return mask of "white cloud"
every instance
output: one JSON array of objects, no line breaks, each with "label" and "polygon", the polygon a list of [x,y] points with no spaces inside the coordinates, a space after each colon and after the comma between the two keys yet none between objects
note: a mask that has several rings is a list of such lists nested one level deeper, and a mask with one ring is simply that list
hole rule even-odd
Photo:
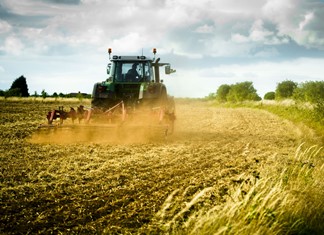
[{"label": "white cloud", "polygon": [[263,22],[262,20],[258,20],[256,21],[255,21],[251,28],[250,33],[250,38],[252,41],[259,42],[267,41],[267,38],[274,35],[274,32],[267,30],[263,27]]},{"label": "white cloud", "polygon": [[247,37],[238,33],[235,33],[231,35],[231,41],[233,41],[235,43],[245,43],[250,41],[251,40]]},{"label": "white cloud", "polygon": [[214,27],[210,25],[205,24],[203,25],[198,27],[195,31],[195,32],[200,33],[212,33],[214,29]]},{"label": "white cloud", "polygon": [[133,32],[129,34],[124,36],[124,37],[116,39],[113,40],[111,45],[110,46],[116,51],[120,53],[130,53],[139,52],[140,49],[147,46],[148,43],[144,37],[144,39],[137,33]]},{"label": "white cloud", "polygon": [[5,39],[4,44],[3,46],[0,46],[0,50],[4,50],[6,53],[16,56],[21,55],[24,48],[24,44],[21,41],[21,40],[13,36],[10,36]]},{"label": "white cloud", "polygon": [[300,31],[304,30],[305,26],[311,22],[314,18],[314,13],[312,12],[308,12],[310,13],[306,13],[304,16],[304,20],[303,21],[299,23],[299,30],[302,30]]},{"label": "white cloud", "polygon": [[9,23],[5,21],[0,19],[0,34],[6,33],[10,31],[11,31],[12,27]]},{"label": "white cloud", "polygon": [[247,43],[247,42],[260,44],[271,45],[276,45],[285,44],[289,42],[288,38],[276,34],[276,32],[272,31],[269,30],[264,27],[264,23],[261,19],[257,19],[253,24],[250,29],[249,34],[248,36],[245,36],[238,33],[234,34],[231,35],[231,40],[235,43]]},{"label": "white cloud", "polygon": [[295,13],[298,9],[298,5],[300,1],[301,0],[267,0],[264,6],[261,8],[261,12],[266,19],[270,20],[270,21],[278,24],[280,28],[280,30],[285,30],[286,28],[284,27],[292,27],[292,25],[294,25],[296,17]]},{"label": "white cloud", "polygon": [[[129,48],[139,43],[139,47],[154,45],[161,48],[173,44],[176,50],[184,54],[189,48],[193,48],[200,44],[199,51],[204,54],[220,54],[218,51],[223,50],[215,45],[210,46],[210,43],[221,41],[220,45],[228,44],[228,38],[232,44],[241,43],[276,45],[288,43],[288,35],[302,45],[317,45],[322,43],[320,37],[312,31],[300,32],[299,28],[304,28],[316,19],[316,14],[311,15],[309,8],[305,14],[298,4],[306,0],[251,0],[247,3],[246,1],[224,0],[211,1],[207,0],[190,2],[183,0],[163,0],[157,1],[141,0],[133,1],[125,0],[115,1],[93,0],[82,0],[79,5],[65,4],[55,4],[49,1],[37,1],[27,0],[22,3],[17,0],[4,0],[7,7],[14,13],[30,16],[48,16],[49,18],[41,19],[46,27],[42,28],[16,29],[29,34],[27,36],[29,48],[35,48],[35,52],[50,51],[50,47],[56,47],[61,45],[65,47],[82,48],[86,45],[96,48],[113,44],[119,44],[132,35],[138,35],[142,40],[126,41],[132,46],[125,46]],[[173,42],[186,36],[176,35],[185,31],[199,34],[197,35],[188,35],[181,43]],[[242,46],[232,46],[237,49],[242,52]],[[274,27],[265,27],[266,22]],[[214,51],[210,51],[211,46],[217,49]]]},{"label": "white cloud", "polygon": [[315,1],[301,0],[287,0],[283,1],[279,0],[268,0],[266,4],[262,7],[262,12],[264,19],[268,20],[276,25],[276,29],[278,30],[278,35],[284,36],[288,36],[298,43],[299,45],[304,46],[308,48],[317,48],[322,50],[324,49],[323,30],[323,17],[324,11],[323,4]]}]

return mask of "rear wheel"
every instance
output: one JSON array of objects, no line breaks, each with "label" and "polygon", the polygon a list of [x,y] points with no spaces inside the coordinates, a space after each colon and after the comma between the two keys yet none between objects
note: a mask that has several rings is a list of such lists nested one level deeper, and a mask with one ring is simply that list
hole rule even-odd
[{"label": "rear wheel", "polygon": [[161,92],[161,94],[159,100],[161,107],[165,107],[167,104],[167,99],[168,99],[166,90],[164,87]]},{"label": "rear wheel", "polygon": [[167,103],[165,111],[165,114],[167,117],[169,125],[169,132],[171,135],[174,131],[174,124],[176,119],[175,110],[175,103],[173,97],[167,97]]},{"label": "rear wheel", "polygon": [[162,117],[161,117],[160,121],[163,121],[168,127],[167,133],[170,134],[172,134],[174,130],[175,112],[175,105],[173,97],[170,97],[168,96],[165,88],[163,88],[160,96],[159,101],[161,112]]}]

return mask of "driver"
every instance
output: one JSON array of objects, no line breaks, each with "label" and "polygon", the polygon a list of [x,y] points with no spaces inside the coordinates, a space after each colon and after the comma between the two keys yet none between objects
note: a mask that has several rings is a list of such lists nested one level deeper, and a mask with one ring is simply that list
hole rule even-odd
[{"label": "driver", "polygon": [[131,70],[130,68],[126,75],[128,76],[126,77],[129,77],[131,81],[136,81],[134,80],[139,79],[139,75],[140,76],[137,71],[137,66],[140,64],[138,63],[134,63],[132,66]]}]

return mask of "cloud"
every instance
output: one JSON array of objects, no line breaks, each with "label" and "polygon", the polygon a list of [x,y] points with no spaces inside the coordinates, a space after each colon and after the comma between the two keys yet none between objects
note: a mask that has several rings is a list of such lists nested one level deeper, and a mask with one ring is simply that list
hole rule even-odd
[{"label": "cloud", "polygon": [[[321,47],[323,40],[320,33],[323,30],[316,30],[317,23],[321,17],[319,8],[312,11],[314,4],[307,4],[306,0],[296,0],[298,4],[291,0],[284,1],[276,0],[252,0],[248,4],[244,1],[212,1],[204,0],[197,2],[190,2],[182,0],[161,0],[157,1],[141,0],[134,1],[126,0],[114,1],[92,0],[48,0],[38,1],[26,0],[22,2],[17,0],[3,0],[2,6],[11,17],[7,17],[6,26],[1,26],[7,33],[11,30],[17,34],[25,36],[27,41],[23,41],[30,49],[34,48],[36,53],[47,53],[55,51],[62,46],[61,54],[65,52],[65,47],[80,48],[97,51],[114,45],[119,50],[127,49],[133,51],[140,47],[150,48],[154,46],[164,49],[170,48],[180,55],[201,54],[210,54],[218,56],[232,56],[236,48],[238,54],[248,53],[250,49],[261,44],[272,45],[278,45],[288,43],[292,40],[305,47]],[[16,24],[19,19],[24,21],[26,27],[8,28],[12,23]],[[236,44],[249,43],[249,45],[238,45]],[[68,50],[69,54],[74,50]],[[220,46],[227,46],[221,49]]]},{"label": "cloud", "polygon": [[204,24],[204,25],[198,27],[195,31],[195,32],[200,33],[212,33],[214,31],[214,27],[211,25]]},{"label": "cloud", "polygon": [[253,41],[258,42],[262,41],[262,42],[267,40],[267,38],[271,37],[275,34],[274,33],[273,31],[270,31],[264,28],[264,25],[262,20],[258,20],[256,21],[255,21],[251,28],[250,33],[250,39]]},{"label": "cloud", "polygon": [[12,55],[17,56],[21,54],[24,48],[24,44],[22,43],[20,39],[19,39],[15,37],[11,36],[7,38],[6,38],[3,46],[0,46],[0,50]]},{"label": "cloud", "polygon": [[250,41],[249,37],[242,35],[239,33],[235,33],[231,35],[231,40],[235,43],[245,43]]},{"label": "cloud", "polygon": [[79,0],[43,0],[46,2],[60,4],[76,5],[80,4],[82,2]]},{"label": "cloud", "polygon": [[312,12],[308,12],[310,13],[306,13],[304,16],[304,20],[303,21],[299,23],[299,30],[302,30],[300,31],[304,30],[305,26],[307,26],[307,24],[309,24],[314,18],[314,13]]},{"label": "cloud", "polygon": [[8,22],[1,20],[0,21],[0,35],[8,32],[11,31],[12,27]]},{"label": "cloud", "polygon": [[[142,54],[151,55],[151,48],[156,47],[162,60],[173,64],[177,70],[176,79],[166,79],[177,94],[194,94],[188,87],[180,89],[183,84],[191,84],[200,88],[195,92],[195,96],[216,86],[222,79],[234,82],[250,77],[261,84],[261,78],[272,80],[261,73],[275,70],[288,61],[298,62],[300,58],[319,59],[324,57],[324,3],[314,0],[251,0],[247,1],[227,0],[204,0],[198,1],[176,0],[120,0],[116,1],[94,0],[0,0],[0,65],[7,70],[2,72],[2,78],[11,79],[25,73],[40,79],[32,85],[36,87],[42,78],[51,79],[52,84],[43,80],[42,84],[52,86],[69,76],[86,80],[84,87],[91,87],[93,82],[104,79],[107,60],[107,48],[112,46],[114,54]],[[270,63],[269,69],[256,73],[254,68],[261,68],[260,64]],[[91,68],[91,72],[79,72]],[[313,70],[307,72],[313,78]],[[79,83],[75,78],[71,83]],[[12,61],[18,61],[13,67]],[[312,68],[303,66],[304,70]],[[217,80],[210,80],[213,76]],[[27,67],[26,61],[30,61]],[[203,81],[199,86],[199,80]]]},{"label": "cloud", "polygon": [[247,36],[242,35],[238,33],[234,34],[231,36],[231,40],[236,43],[249,43],[247,42],[253,43],[269,45],[276,45],[289,43],[289,37],[279,36],[275,30],[268,29],[264,26],[264,22],[263,21],[259,19],[254,22]]},{"label": "cloud", "polygon": [[313,0],[289,0],[285,1],[275,0],[268,0],[266,4],[263,6],[262,11],[264,19],[271,21],[275,24],[279,35],[288,36],[293,40],[297,42],[299,45],[311,48],[311,47],[319,49],[324,50],[324,41],[323,39],[324,27],[322,23],[324,19],[323,15],[324,11],[323,3]]}]

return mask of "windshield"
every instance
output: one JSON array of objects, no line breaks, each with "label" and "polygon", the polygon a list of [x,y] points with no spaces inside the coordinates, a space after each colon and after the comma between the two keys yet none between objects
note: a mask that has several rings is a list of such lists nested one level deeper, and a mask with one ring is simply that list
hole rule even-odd
[{"label": "windshield", "polygon": [[150,77],[151,70],[148,62],[125,62],[117,61],[116,64],[115,81],[118,82],[149,82],[151,75]]}]

